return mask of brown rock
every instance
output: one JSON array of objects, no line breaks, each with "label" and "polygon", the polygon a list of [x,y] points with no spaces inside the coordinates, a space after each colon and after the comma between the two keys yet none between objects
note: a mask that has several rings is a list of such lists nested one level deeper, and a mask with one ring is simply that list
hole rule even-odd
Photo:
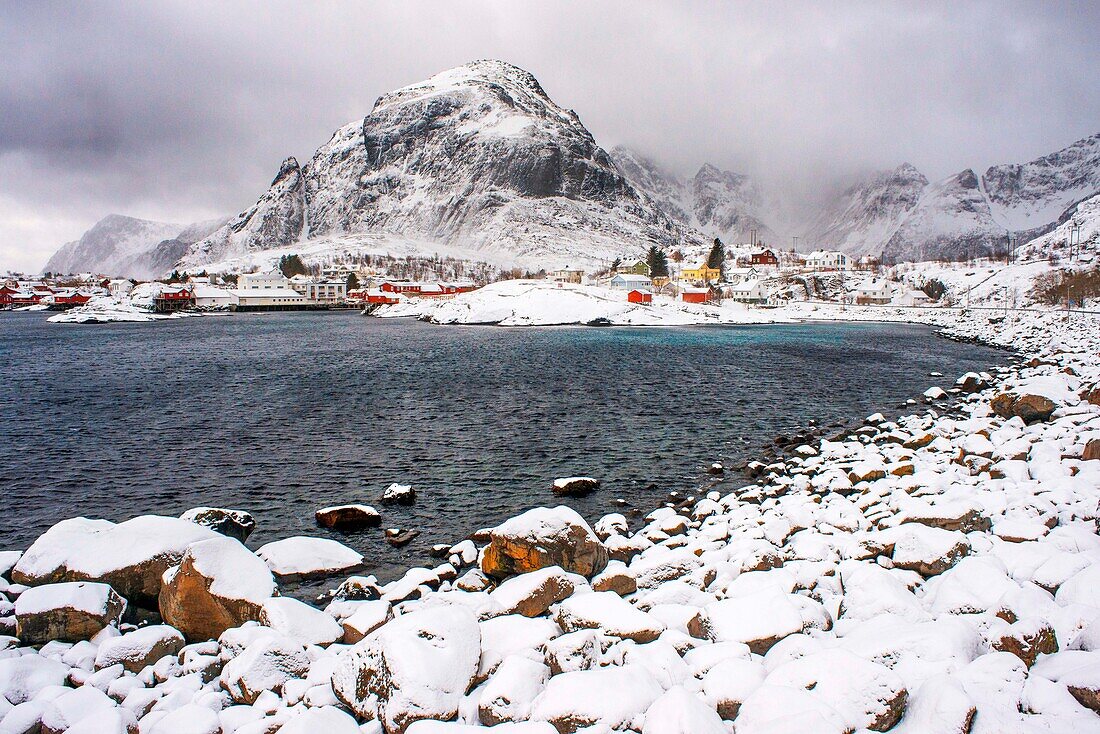
[{"label": "brown rock", "polygon": [[1100,439],[1091,439],[1086,445],[1082,454],[1082,460],[1100,460]]},{"label": "brown rock", "polygon": [[349,529],[369,527],[380,527],[382,520],[381,514],[371,507],[364,505],[343,505],[319,509],[315,514],[316,522],[322,527],[338,529]]},{"label": "brown rock", "polygon": [[166,574],[159,600],[160,612],[165,622],[175,627],[190,641],[216,639],[226,630],[251,620],[259,621],[263,600],[277,593],[277,587],[267,565],[236,540],[227,537],[203,541],[190,547],[178,567]]},{"label": "brown rock", "polygon": [[550,567],[517,576],[502,583],[490,594],[490,598],[499,604],[507,615],[517,613],[529,617],[536,617],[545,613],[551,605],[565,599],[573,593],[574,585],[571,579],[561,568]]},{"label": "brown rock", "polygon": [[1100,690],[1095,687],[1077,686],[1071,684],[1066,687],[1069,693],[1082,705],[1100,714]]},{"label": "brown rock", "polygon": [[909,476],[914,474],[915,468],[912,463],[907,462],[899,464],[892,468],[890,473],[895,476]]},{"label": "brown rock", "polygon": [[1011,630],[993,643],[993,648],[999,651],[1010,652],[1022,660],[1028,668],[1032,666],[1040,653],[1045,654],[1054,654],[1059,648],[1054,629],[1045,623],[1026,631],[1015,629]]},{"label": "brown rock", "polygon": [[908,449],[917,449],[922,448],[930,444],[934,439],[933,434],[927,432],[915,436],[903,443],[903,446]]},{"label": "brown rock", "polygon": [[600,482],[593,478],[585,477],[557,478],[552,485],[552,490],[554,494],[566,496],[582,496],[586,495],[600,487]]},{"label": "brown rock", "polygon": [[1009,393],[1002,393],[992,399],[990,405],[994,413],[1005,419],[1013,418],[1014,414],[1012,408],[1015,399],[1013,395]]},{"label": "brown rock", "polygon": [[1048,420],[1056,408],[1055,404],[1046,397],[1034,395],[1024,395],[1019,397],[1013,402],[1012,409],[1013,414],[1021,418],[1028,424]]},{"label": "brown rock", "polygon": [[109,585],[91,582],[65,582],[39,586],[23,592],[15,603],[17,635],[24,644],[45,643],[54,640],[73,642],[89,639],[109,625],[119,623],[127,603]]},{"label": "brown rock", "polygon": [[976,509],[972,508],[960,513],[924,516],[914,515],[906,515],[905,520],[909,522],[913,522],[950,531],[960,531],[965,533],[975,531],[989,532],[991,525],[991,521]]},{"label": "brown rock", "polygon": [[592,587],[594,591],[612,591],[621,596],[627,595],[637,591],[637,582],[634,576],[625,570],[618,570],[606,571],[593,579]]},{"label": "brown rock", "polygon": [[893,698],[886,702],[886,710],[874,719],[867,727],[870,731],[886,732],[896,725],[901,719],[904,713],[908,695],[907,689],[902,688]]},{"label": "brown rock", "polygon": [[532,571],[551,566],[560,566],[564,570],[590,577],[600,572],[607,565],[608,551],[582,517],[570,507],[535,508],[512,518],[491,531],[491,542],[485,550],[482,561],[482,569],[487,575],[498,578]]},{"label": "brown rock", "polygon": [[1093,405],[1100,406],[1100,384],[1096,384],[1092,388],[1085,391],[1081,394],[1081,399]]}]

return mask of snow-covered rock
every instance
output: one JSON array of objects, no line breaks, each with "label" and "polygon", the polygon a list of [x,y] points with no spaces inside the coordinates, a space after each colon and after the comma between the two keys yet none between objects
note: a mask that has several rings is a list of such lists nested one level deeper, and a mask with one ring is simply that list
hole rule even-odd
[{"label": "snow-covered rock", "polygon": [[477,672],[481,648],[481,635],[474,613],[458,606],[442,606],[424,609],[400,616],[373,632],[341,656],[332,676],[332,687],[338,697],[360,716],[377,717],[389,734],[401,734],[414,721],[427,718],[449,720],[457,714],[460,700],[468,691]]},{"label": "snow-covered rock", "polygon": [[649,673],[639,667],[608,667],[565,673],[553,676],[542,693],[536,698],[532,708],[531,720],[550,722],[560,734],[572,734],[583,728],[599,724],[614,729],[637,728],[642,724],[646,710],[665,692]]},{"label": "snow-covered rock", "polygon": [[539,507],[513,517],[491,531],[491,541],[484,553],[481,565],[486,574],[499,577],[517,573],[524,573],[552,566],[559,566],[566,571],[589,577],[601,571],[607,564],[607,550],[595,535],[588,523],[574,510],[565,506],[552,508]]},{"label": "snow-covered rock", "polygon": [[101,642],[95,655],[95,663],[97,670],[120,664],[128,671],[135,673],[139,672],[148,665],[152,665],[167,655],[175,655],[182,649],[185,643],[183,635],[173,627],[166,625],[150,625]]},{"label": "snow-covered rock", "polygon": [[261,637],[251,643],[238,655],[227,662],[220,676],[221,685],[237,703],[253,704],[264,691],[279,692],[284,684],[293,679],[303,678],[307,675],[311,661],[302,642],[275,632]]},{"label": "snow-covered rock", "polygon": [[295,536],[263,545],[256,551],[256,555],[263,559],[278,579],[287,580],[320,578],[354,570],[363,566],[363,555],[335,540],[302,536]]},{"label": "snow-covered rock", "polygon": [[235,627],[249,620],[258,620],[262,603],[278,591],[273,578],[266,564],[239,542],[217,534],[214,538],[196,543],[187,549],[179,566],[165,573],[164,585],[160,595],[160,610],[164,619],[191,640],[215,639],[227,629]]},{"label": "snow-covered rock", "polygon": [[12,571],[12,580],[18,583],[30,585],[61,581],[97,581],[109,584],[128,601],[143,605],[155,605],[160,591],[163,573],[170,567],[178,564],[187,548],[194,542],[220,537],[211,530],[180,519],[149,515],[137,517],[118,524],[105,520],[76,518],[59,522],[37,539],[23,555]]},{"label": "snow-covered rock", "polygon": [[518,613],[530,617],[538,616],[546,612],[551,605],[571,595],[574,590],[574,582],[564,570],[557,566],[551,566],[518,575],[501,583],[489,596],[492,601],[499,605],[504,614]]},{"label": "snow-covered rock", "polygon": [[91,582],[64,582],[33,587],[23,592],[15,602],[15,613],[17,625],[17,636],[25,643],[44,643],[52,640],[75,641],[90,639],[108,626],[118,624],[126,608],[126,602],[107,584]]},{"label": "snow-covered rock", "polygon": [[338,641],[344,636],[344,628],[330,615],[295,599],[284,597],[273,597],[264,601],[261,607],[258,621],[262,624],[306,644],[326,646]]},{"label": "snow-covered rock", "polygon": [[256,526],[255,518],[247,511],[205,507],[198,507],[185,511],[180,518],[208,528],[220,533],[236,539],[243,543],[253,531]]}]

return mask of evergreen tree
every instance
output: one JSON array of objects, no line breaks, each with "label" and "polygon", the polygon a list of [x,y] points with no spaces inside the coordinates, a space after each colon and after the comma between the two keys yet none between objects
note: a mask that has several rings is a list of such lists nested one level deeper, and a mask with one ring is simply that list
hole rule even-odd
[{"label": "evergreen tree", "polygon": [[610,272],[615,273],[617,272],[619,267],[621,266],[622,262],[621,258],[616,257],[612,263],[610,268]]},{"label": "evergreen tree", "polygon": [[307,275],[309,271],[297,253],[280,257],[279,269],[285,277],[290,278],[296,275]]},{"label": "evergreen tree", "polygon": [[169,277],[167,281],[169,284],[180,283],[182,280],[181,276],[178,270],[174,270]]},{"label": "evergreen tree", "polygon": [[663,250],[654,245],[649,248],[646,257],[646,261],[650,271],[650,277],[654,278],[661,277],[669,277],[669,271],[667,257]]},{"label": "evergreen tree", "polygon": [[720,239],[716,237],[713,242],[712,248],[708,256],[707,263],[707,267],[713,269],[718,269],[720,273],[720,278],[723,273],[725,257],[726,257],[724,246]]},{"label": "evergreen tree", "polygon": [[348,274],[346,285],[347,291],[356,290],[360,288],[360,284],[358,279],[355,273],[353,272]]}]

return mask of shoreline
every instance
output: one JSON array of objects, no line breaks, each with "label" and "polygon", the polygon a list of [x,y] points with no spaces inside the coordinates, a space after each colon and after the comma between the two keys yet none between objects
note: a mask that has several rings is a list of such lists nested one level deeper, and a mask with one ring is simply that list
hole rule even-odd
[{"label": "shoreline", "polygon": [[[1071,477],[1100,477],[1087,460],[1073,458],[1084,437],[1100,434],[1100,410],[1076,394],[1100,386],[1100,333],[1054,334],[1055,314],[1040,314],[1008,334],[973,320],[929,325],[945,338],[965,338],[1013,352],[1012,364],[983,375],[963,375],[948,415],[919,402],[894,420],[875,415],[829,439],[817,435],[761,468],[757,478],[725,496],[702,487],[672,507],[655,508],[634,531],[613,512],[590,526],[569,510],[530,511],[448,548],[446,559],[432,569],[416,566],[386,585],[352,577],[338,588],[325,612],[291,600],[275,603],[241,581],[264,573],[233,545],[210,537],[183,542],[167,533],[184,565],[163,576],[160,609],[188,573],[207,579],[206,596],[191,589],[193,603],[247,609],[215,643],[202,643],[186,613],[173,619],[187,638],[166,656],[136,645],[143,658],[100,678],[99,652],[142,631],[118,637],[111,623],[84,646],[94,659],[83,664],[58,642],[6,660],[40,657],[59,682],[101,689],[103,719],[154,726],[205,696],[219,723],[232,713],[272,727],[297,719],[368,722],[368,731],[417,732],[417,717],[467,722],[528,721],[531,733],[571,731],[572,720],[634,727],[666,696],[735,722],[765,722],[792,705],[816,722],[856,728],[877,724],[917,732],[946,690],[963,692],[959,720],[1040,717],[1064,726],[1084,723],[1100,683],[1078,672],[1100,661],[1099,624],[1064,616],[1059,594],[1089,610],[1095,566],[1071,564],[1057,581],[995,563],[1006,546],[1045,548],[1048,537],[1075,537],[1086,555],[1100,553],[1095,511],[1075,490],[1039,497],[1027,482],[1054,481],[1054,467],[1069,468]],[[1063,690],[1059,703],[1024,715],[983,694],[979,672]],[[924,633],[942,637],[945,624],[964,624],[971,643],[944,642],[941,663],[904,646],[882,659],[847,641],[874,632],[881,647]],[[1053,412],[1034,422],[1000,417],[990,408],[998,394],[1046,391]],[[22,630],[38,615],[70,618],[90,605],[85,597],[45,611],[24,601],[36,592],[2,580]],[[160,693],[147,708],[129,700],[133,691],[157,691],[191,674],[202,682],[193,696],[173,709]],[[387,652],[401,650],[435,661],[454,685],[387,666]],[[617,709],[574,686],[622,686],[628,704]],[[354,683],[380,663],[397,685],[381,681],[368,694]],[[982,587],[1010,588],[1043,588],[1045,596],[990,598]],[[530,567],[528,553],[508,554],[533,538],[548,556],[540,571]],[[298,654],[298,666],[275,682],[253,676]],[[177,661],[145,682],[127,668],[164,659]],[[836,695],[795,694],[807,675]],[[423,698],[408,702],[396,693],[400,685],[428,685]],[[982,483],[1000,483],[1019,508],[995,499]],[[604,553],[603,567],[586,566],[576,549]],[[274,694],[258,712],[249,684]],[[414,640],[426,633],[441,641],[437,649],[417,649]],[[72,556],[88,537],[67,535],[63,548]],[[99,579],[129,588],[116,570],[100,570]],[[815,677],[818,669],[843,671],[829,686]],[[503,704],[488,691],[520,687]],[[42,559],[9,563],[24,575]],[[867,685],[891,690],[891,697],[867,697]],[[956,689],[921,671],[930,665]],[[1045,447],[1069,438],[1057,456]],[[288,571],[270,558],[264,558],[272,571]],[[11,666],[0,659],[0,685]],[[565,545],[554,528],[569,530]],[[998,616],[1007,604],[1012,622]]]}]

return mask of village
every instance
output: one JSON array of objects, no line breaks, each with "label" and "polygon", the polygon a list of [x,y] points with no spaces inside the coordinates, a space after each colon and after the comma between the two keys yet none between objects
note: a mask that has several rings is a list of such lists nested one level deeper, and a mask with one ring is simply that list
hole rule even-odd
[{"label": "village", "polygon": [[339,263],[307,267],[294,255],[284,258],[272,269],[240,274],[175,273],[163,280],[144,282],[92,273],[73,274],[11,275],[0,282],[0,310],[63,311],[85,306],[96,299],[131,305],[155,314],[359,309],[369,314],[381,307],[426,299],[447,300],[495,281],[525,278],[572,286],[603,288],[619,294],[624,302],[645,307],[659,301],[698,304],[738,303],[750,307],[772,308],[793,301],[817,300],[857,305],[929,306],[937,294],[905,286],[873,257],[852,258],[842,252],[817,250],[805,255],[750,243],[726,248],[717,238],[708,254],[701,251],[693,258],[676,249],[670,255],[654,246],[640,257],[624,255],[605,265],[587,268],[569,266],[535,272],[514,270],[483,274],[478,280],[393,277],[384,269]]}]

